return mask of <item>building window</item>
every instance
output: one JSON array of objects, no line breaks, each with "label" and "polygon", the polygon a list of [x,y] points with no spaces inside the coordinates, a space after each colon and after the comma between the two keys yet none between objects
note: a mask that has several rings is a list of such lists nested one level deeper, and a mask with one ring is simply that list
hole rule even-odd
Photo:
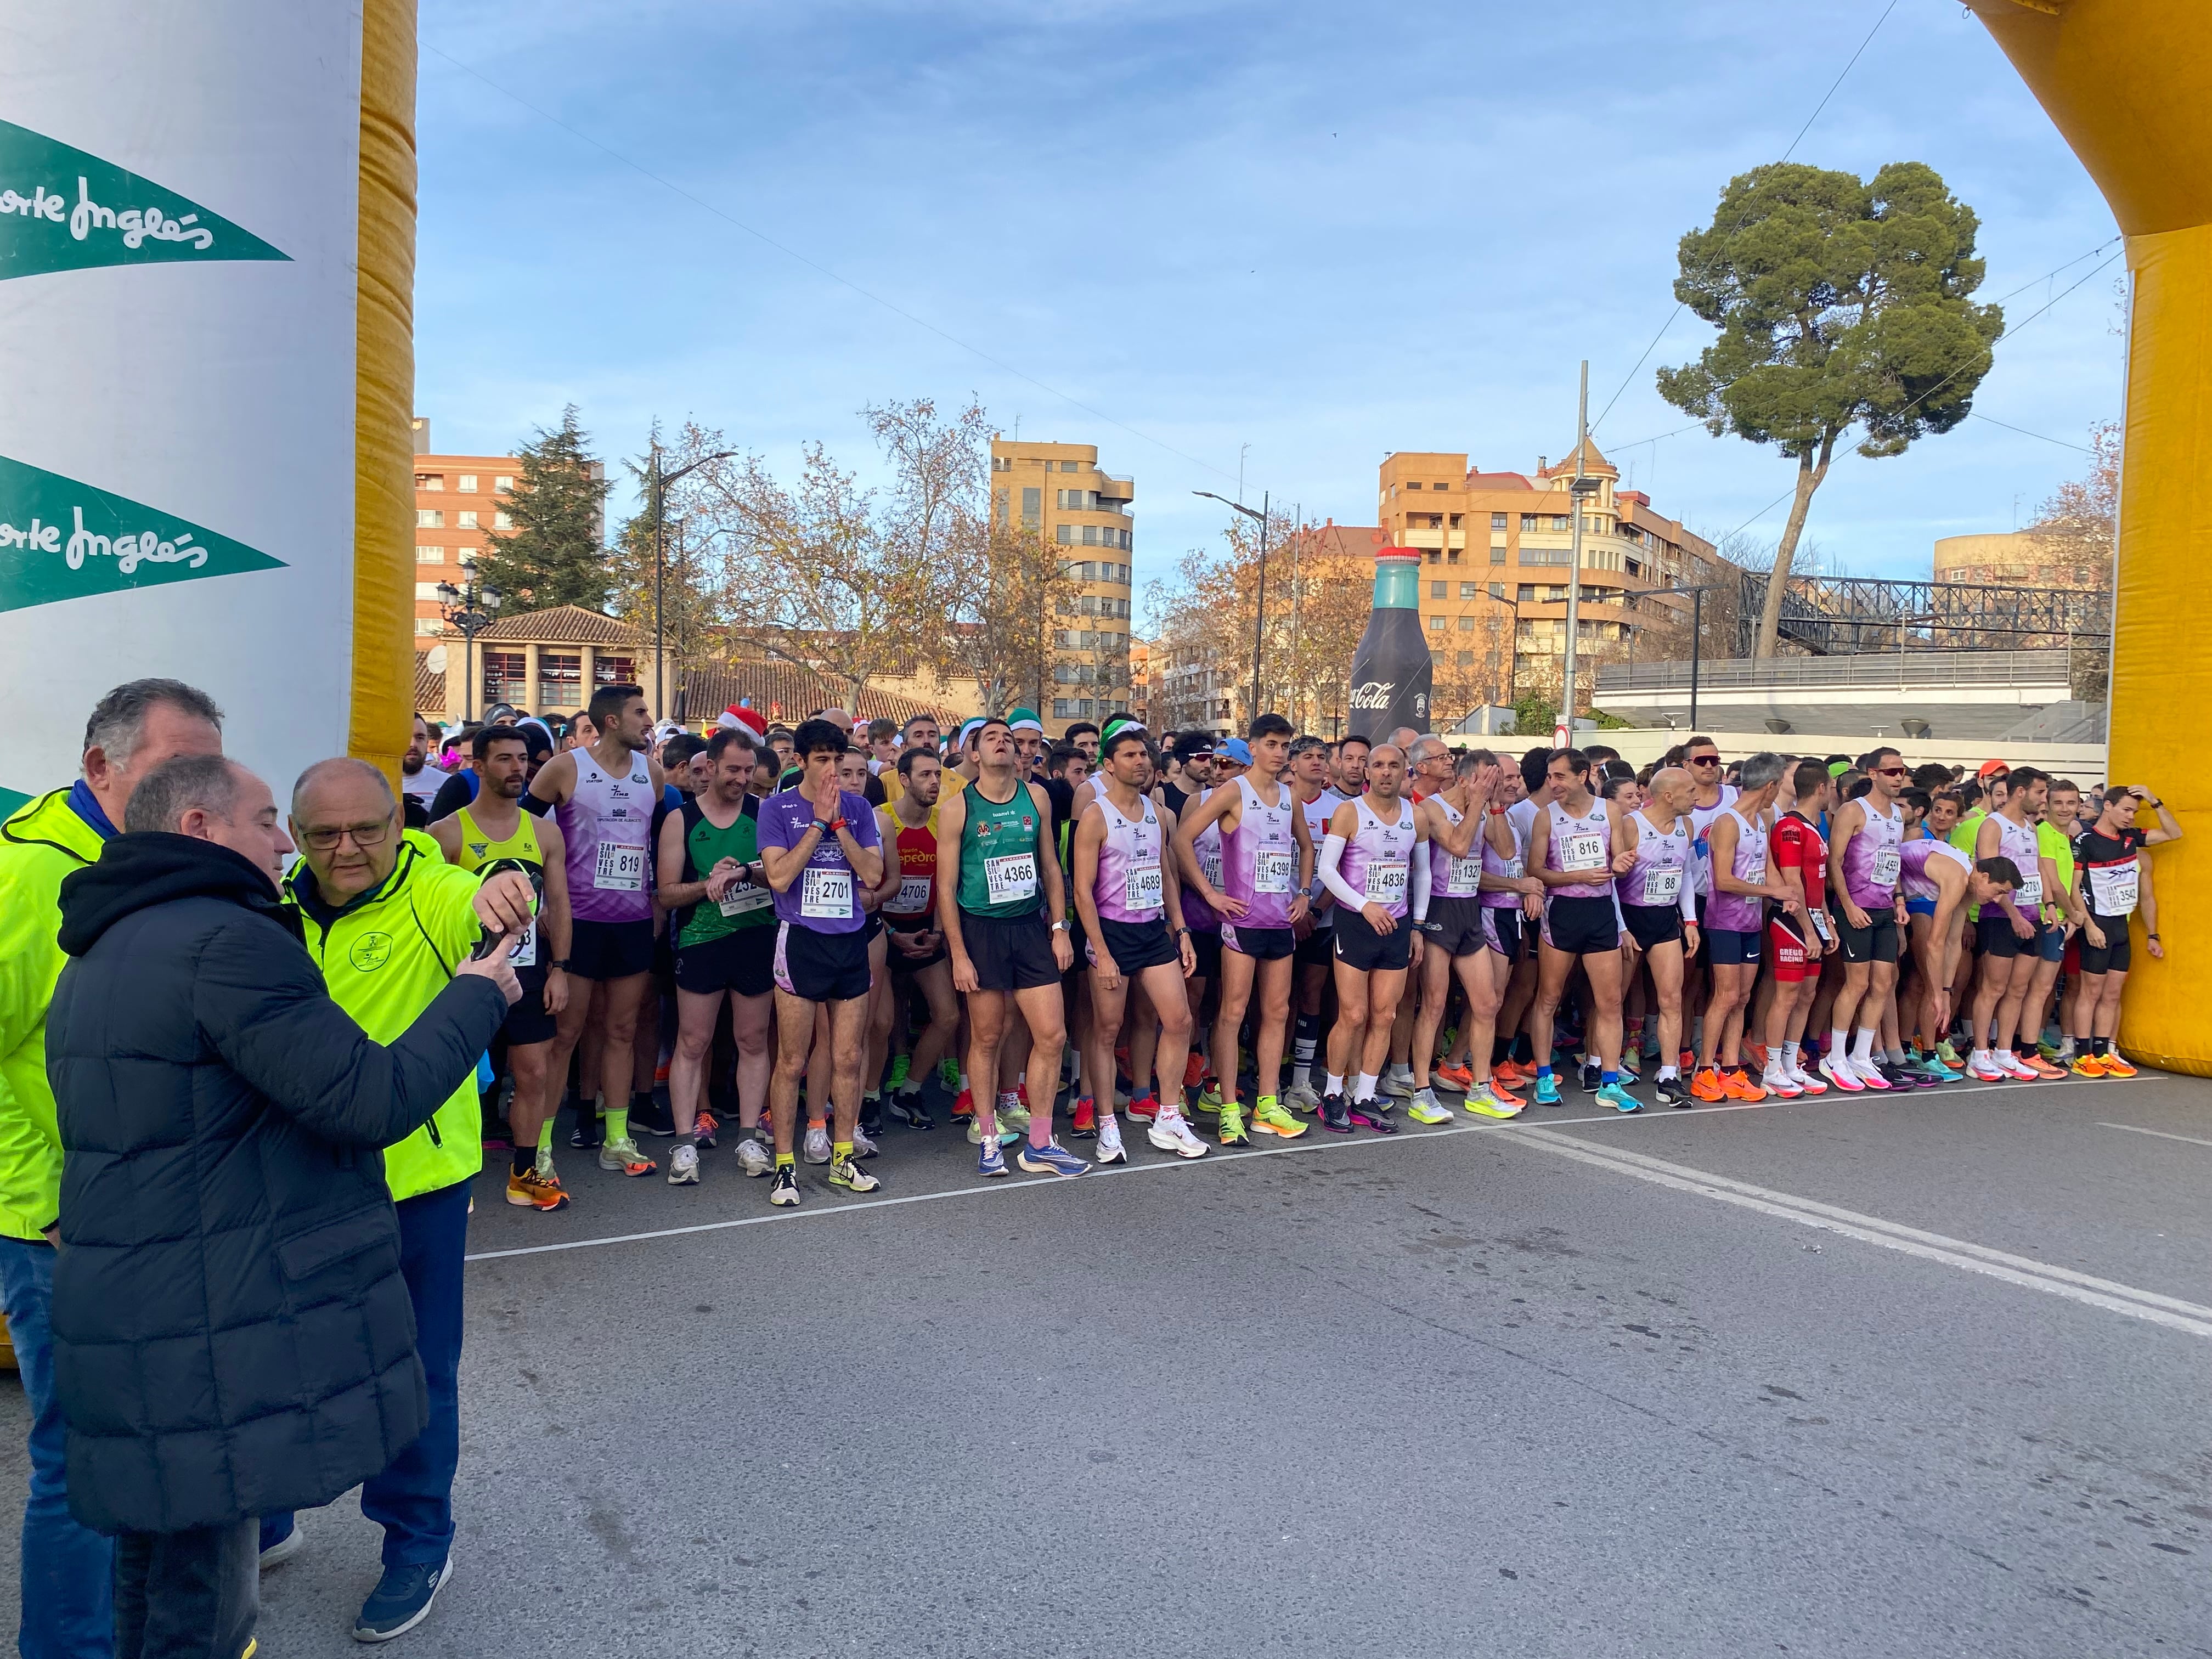
[{"label": "building window", "polygon": [[1472,666],[1474,658],[1474,653],[1470,650],[1463,650],[1455,653],[1455,665],[1463,668]]},{"label": "building window", "polygon": [[1036,528],[1041,525],[1042,509],[1041,501],[1042,494],[1041,488],[1025,487],[1022,492],[1022,521],[1024,528]]},{"label": "building window", "polygon": [[1431,631],[1443,631],[1447,624],[1446,618],[1440,616],[1432,616],[1428,620],[1428,625]]},{"label": "building window", "polygon": [[485,652],[483,655],[483,696],[487,703],[520,702],[526,703],[530,701],[526,684],[526,658],[524,653]]},{"label": "building window", "polygon": [[1552,517],[1551,527],[1556,532],[1568,532],[1571,527],[1570,515],[1558,514]]},{"label": "building window", "polygon": [[418,509],[417,514],[417,527],[439,528],[444,527],[444,515],[442,511],[438,509]]},{"label": "building window", "polygon": [[632,657],[611,655],[601,652],[594,660],[594,681],[596,686],[639,683],[635,660]]},{"label": "building window", "polygon": [[1461,550],[1454,549],[1448,551],[1446,563],[1457,565],[1461,560]]},{"label": "building window", "polygon": [[1449,516],[1449,527],[1452,529],[1458,529],[1462,527],[1464,515],[1458,514],[1453,514]]},{"label": "building window", "polygon": [[1506,561],[1507,549],[1502,545],[1492,545],[1490,550],[1490,562],[1494,565],[1503,565]]},{"label": "building window", "polygon": [[513,521],[510,513],[503,509],[495,511],[495,528],[500,530],[512,530]]},{"label": "building window", "polygon": [[1534,585],[1526,583],[1516,586],[1516,603],[1529,603],[1534,601],[1536,590]]},{"label": "building window", "polygon": [[416,617],[415,621],[415,633],[418,635],[441,635],[445,632],[446,625],[441,618],[428,618]]},{"label": "building window", "polygon": [[1072,544],[1073,540],[1073,526],[1062,523],[1055,526],[1055,538],[1058,544],[1064,545]]},{"label": "building window", "polygon": [[1423,483],[1418,481],[1407,481],[1404,487],[1409,490],[1419,490],[1424,488]]},{"label": "building window", "polygon": [[462,474],[458,477],[457,489],[463,493],[477,493],[478,485],[477,475]]},{"label": "building window", "polygon": [[541,652],[539,659],[540,681],[536,705],[539,709],[571,708],[583,706],[580,653]]},{"label": "building window", "polygon": [[1476,619],[1471,616],[1462,615],[1457,618],[1457,629],[1462,633],[1474,631]]},{"label": "building window", "polygon": [[1459,598],[1462,600],[1474,599],[1479,596],[1480,587],[1479,584],[1470,581],[1463,581],[1459,584]]},{"label": "building window", "polygon": [[1077,461],[1063,459],[1060,463],[1060,471],[1065,473],[1072,473],[1078,471],[1080,464]]},{"label": "building window", "polygon": [[1426,557],[1426,562],[1431,564],[1441,563],[1441,552],[1437,550],[1429,550]]},{"label": "building window", "polygon": [[418,564],[441,564],[444,562],[444,548],[436,546],[418,546],[416,550],[416,560]]},{"label": "building window", "polygon": [[442,491],[446,487],[443,474],[415,474],[415,487],[419,491]]},{"label": "building window", "polygon": [[509,493],[513,489],[514,481],[512,476],[507,475],[495,476],[494,483],[495,493]]},{"label": "building window", "polygon": [[1491,583],[1488,587],[1489,597],[1494,600],[1503,602],[1504,599],[1504,587],[1503,583]]},{"label": "building window", "polygon": [[1508,514],[1503,512],[1493,512],[1491,515],[1491,527],[1494,530],[1503,531],[1508,527]]},{"label": "building window", "polygon": [[458,527],[473,529],[477,527],[477,514],[471,509],[459,512],[457,520]]},{"label": "building window", "polygon": [[1431,598],[1436,599],[1443,599],[1446,596],[1448,585],[1445,581],[1437,580],[1431,583]]},{"label": "building window", "polygon": [[1011,458],[994,456],[991,462],[991,470],[995,472],[1006,472],[1011,471],[1012,464]]}]

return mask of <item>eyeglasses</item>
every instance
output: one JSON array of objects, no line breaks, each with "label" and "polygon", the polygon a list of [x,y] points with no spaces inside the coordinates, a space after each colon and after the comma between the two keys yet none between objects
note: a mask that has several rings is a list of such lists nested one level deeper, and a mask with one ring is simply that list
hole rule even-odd
[{"label": "eyeglasses", "polygon": [[334,851],[346,837],[350,836],[357,848],[365,848],[383,843],[391,830],[389,819],[374,823],[311,830],[303,832],[302,839],[313,851]]},{"label": "eyeglasses", "polygon": [[1719,766],[1721,758],[1717,755],[1712,756],[1691,757],[1686,758],[1686,764],[1693,766]]},{"label": "eyeglasses", "polygon": [[1901,765],[1874,769],[1879,775],[1888,777],[1903,777],[1908,775],[1907,769]]}]

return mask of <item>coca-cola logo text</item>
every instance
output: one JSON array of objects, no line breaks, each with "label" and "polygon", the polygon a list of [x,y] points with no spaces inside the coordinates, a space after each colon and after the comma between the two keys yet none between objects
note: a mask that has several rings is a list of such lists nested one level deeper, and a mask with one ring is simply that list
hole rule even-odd
[{"label": "coca-cola logo text", "polygon": [[1395,682],[1377,682],[1370,681],[1352,689],[1348,705],[1354,709],[1382,709],[1387,707]]}]

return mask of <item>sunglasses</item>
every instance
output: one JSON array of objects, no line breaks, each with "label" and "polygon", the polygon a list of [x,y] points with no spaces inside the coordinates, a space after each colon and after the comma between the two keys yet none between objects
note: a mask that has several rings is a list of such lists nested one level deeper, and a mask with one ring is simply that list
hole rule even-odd
[{"label": "sunglasses", "polygon": [[1901,777],[1908,775],[1907,769],[1901,765],[1875,769],[1878,775],[1887,777]]},{"label": "sunglasses", "polygon": [[1718,766],[1721,759],[1717,756],[1693,757],[1687,757],[1686,763],[1692,766]]}]

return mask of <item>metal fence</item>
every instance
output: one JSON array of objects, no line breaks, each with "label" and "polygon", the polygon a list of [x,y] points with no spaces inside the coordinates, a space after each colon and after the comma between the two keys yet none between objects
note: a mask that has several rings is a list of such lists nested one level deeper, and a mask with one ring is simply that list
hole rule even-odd
[{"label": "metal fence", "polygon": [[[1702,689],[1832,689],[1863,686],[2067,685],[2070,681],[2073,653],[2063,648],[2042,649],[1873,652],[1851,656],[1737,659],[1704,661],[1697,669]],[[1606,665],[1598,672],[1598,694],[1668,690],[1688,687],[1693,665],[1686,660]]]}]

